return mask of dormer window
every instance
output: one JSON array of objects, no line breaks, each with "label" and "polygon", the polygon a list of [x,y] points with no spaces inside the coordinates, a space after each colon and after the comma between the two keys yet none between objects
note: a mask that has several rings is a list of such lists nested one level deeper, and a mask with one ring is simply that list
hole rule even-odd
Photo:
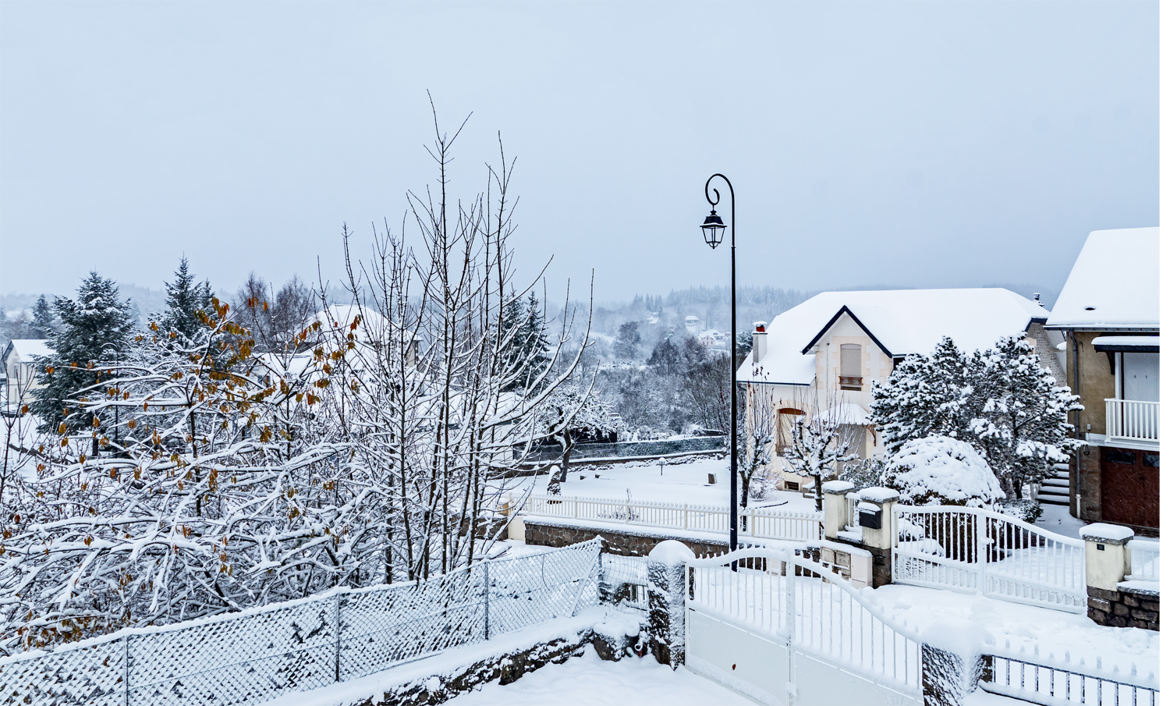
[{"label": "dormer window", "polygon": [[861,356],[861,346],[857,344],[840,344],[840,390],[862,390]]}]

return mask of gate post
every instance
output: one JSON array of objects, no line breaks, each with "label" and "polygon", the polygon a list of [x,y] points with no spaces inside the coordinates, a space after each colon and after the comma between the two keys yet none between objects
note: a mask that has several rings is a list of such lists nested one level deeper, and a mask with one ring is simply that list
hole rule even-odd
[{"label": "gate post", "polygon": [[1088,608],[1088,617],[1098,624],[1113,626],[1130,626],[1129,618],[1132,606],[1126,606],[1119,585],[1131,570],[1131,559],[1126,547],[1133,536],[1133,531],[1126,527],[1102,523],[1094,523],[1080,528],[1079,534],[1084,542],[1085,562],[1085,578]]},{"label": "gate post", "polygon": [[652,549],[647,558],[649,625],[649,647],[656,660],[674,669],[683,664],[685,657],[685,601],[687,586],[687,571],[686,562],[695,558],[694,553],[684,544],[675,540],[666,540],[658,544]]},{"label": "gate post", "polygon": [[835,480],[823,483],[822,487],[823,495],[823,522],[825,539],[836,540],[838,533],[848,525],[852,518],[848,516],[846,494],[852,491],[855,487],[852,482],[843,480]]},{"label": "gate post", "polygon": [[895,515],[896,503],[899,497],[898,491],[889,488],[871,487],[858,492],[858,502],[877,506],[878,528],[862,525],[862,544],[873,555],[872,578],[871,585],[875,588],[893,583],[893,550],[896,538],[895,529],[896,520]]}]

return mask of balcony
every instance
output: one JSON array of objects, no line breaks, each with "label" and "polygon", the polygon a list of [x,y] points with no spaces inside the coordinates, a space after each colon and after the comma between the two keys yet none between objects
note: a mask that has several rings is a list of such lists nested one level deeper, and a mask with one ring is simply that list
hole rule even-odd
[{"label": "balcony", "polygon": [[1107,398],[1105,402],[1106,408],[1106,442],[1140,442],[1157,446],[1159,439],[1159,401],[1144,401]]}]

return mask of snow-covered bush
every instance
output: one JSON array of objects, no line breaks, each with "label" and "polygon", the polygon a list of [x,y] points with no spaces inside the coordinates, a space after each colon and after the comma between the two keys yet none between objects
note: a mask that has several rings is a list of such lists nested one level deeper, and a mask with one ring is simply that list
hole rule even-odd
[{"label": "snow-covered bush", "polygon": [[1001,509],[1003,513],[1017,518],[1026,523],[1035,523],[1043,513],[1043,507],[1038,501],[1031,499],[1024,498],[1024,499],[1011,500],[1004,503]]},{"label": "snow-covered bush", "polygon": [[888,461],[881,478],[882,484],[899,492],[902,501],[911,505],[954,505],[994,509],[1004,499],[1005,495],[989,465],[970,444],[948,437],[934,435],[906,442]]}]

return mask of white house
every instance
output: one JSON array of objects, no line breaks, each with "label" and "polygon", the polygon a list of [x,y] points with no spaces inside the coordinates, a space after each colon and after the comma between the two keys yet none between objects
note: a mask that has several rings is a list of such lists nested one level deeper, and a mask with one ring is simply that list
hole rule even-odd
[{"label": "white house", "polygon": [[873,382],[885,380],[906,354],[928,354],[945,335],[951,337],[959,348],[966,351],[990,347],[999,337],[1023,331],[1058,377],[1063,375],[1056,348],[1061,336],[1043,329],[1049,313],[1038,302],[1001,288],[843,291],[821,293],[775,317],[770,324],[756,323],[752,351],[738,370],[737,379],[747,387],[747,429],[767,423],[776,437],[773,467],[788,488],[799,488],[810,481],[786,472],[782,453],[788,442],[792,422],[801,415],[830,416],[843,425],[843,436],[848,438],[853,452],[864,458],[882,454],[882,444],[869,419]]},{"label": "white house", "polygon": [[5,383],[3,392],[5,405],[15,404],[28,397],[28,393],[37,386],[35,361],[37,357],[53,355],[47,339],[12,339],[5,347],[0,357],[0,366],[4,370]]}]

